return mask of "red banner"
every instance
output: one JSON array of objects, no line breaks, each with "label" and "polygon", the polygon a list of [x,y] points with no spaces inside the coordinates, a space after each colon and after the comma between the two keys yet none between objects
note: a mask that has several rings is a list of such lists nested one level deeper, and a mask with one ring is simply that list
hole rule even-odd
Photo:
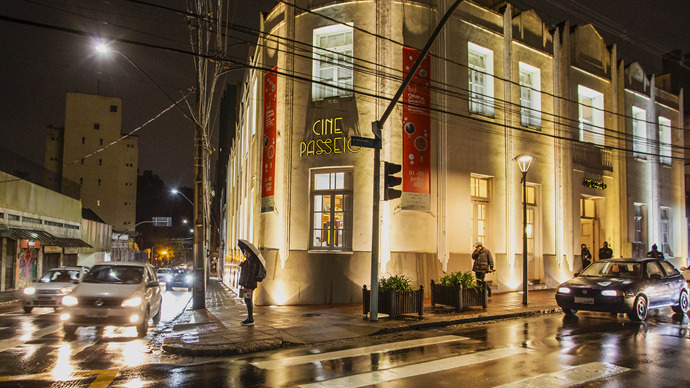
[{"label": "red banner", "polygon": [[277,128],[276,117],[277,95],[277,80],[276,67],[264,74],[264,91],[263,95],[264,107],[263,128],[262,175],[262,201],[261,206],[262,212],[274,211],[275,175],[276,139]]},{"label": "red banner", "polygon": [[[402,208],[408,210],[428,211],[430,206],[431,164],[430,100],[431,95],[430,88],[430,58],[427,54],[403,94],[402,146],[403,156],[402,165],[403,181]],[[403,62],[404,76],[406,76],[421,52],[413,48],[403,47]]]}]

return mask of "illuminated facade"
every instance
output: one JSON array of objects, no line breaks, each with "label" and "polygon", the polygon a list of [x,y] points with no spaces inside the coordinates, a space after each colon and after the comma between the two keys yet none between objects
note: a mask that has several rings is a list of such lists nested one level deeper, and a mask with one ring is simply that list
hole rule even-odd
[{"label": "illuminated facade", "polygon": [[[587,243],[595,256],[604,241],[608,241],[617,257],[639,256],[655,242],[678,264],[688,256],[684,198],[682,110],[678,96],[667,92],[635,63],[626,65],[590,25],[571,26],[566,21],[551,32],[534,11],[518,12],[509,5],[499,11],[465,1],[455,11],[382,130],[382,160],[403,165],[403,197],[381,203],[380,275],[402,274],[422,286],[446,272],[471,270],[473,242],[479,240],[494,253],[497,272],[486,277],[498,292],[522,289],[522,194],[516,156],[527,152],[536,158],[527,176],[528,277],[534,286],[553,287],[580,269],[580,243]],[[362,285],[369,285],[372,229],[373,150],[351,145],[351,136],[372,137],[371,122],[378,120],[451,1],[353,1],[299,0],[278,6],[262,20],[263,35],[250,59],[254,68],[246,73],[238,118],[238,130],[229,156],[226,210],[224,224],[226,243],[224,281],[235,287],[239,252],[233,248],[238,237],[250,240],[261,249],[268,263],[268,276],[259,287],[255,301],[260,304],[360,303]]]}]

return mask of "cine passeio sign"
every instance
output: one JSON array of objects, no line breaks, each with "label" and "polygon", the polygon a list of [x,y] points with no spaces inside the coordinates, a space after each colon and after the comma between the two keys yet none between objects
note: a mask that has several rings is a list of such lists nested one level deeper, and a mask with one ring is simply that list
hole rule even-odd
[{"label": "cine passeio sign", "polygon": [[583,181],[583,186],[592,188],[596,189],[605,190],[607,187],[606,183],[602,181],[585,178]]}]

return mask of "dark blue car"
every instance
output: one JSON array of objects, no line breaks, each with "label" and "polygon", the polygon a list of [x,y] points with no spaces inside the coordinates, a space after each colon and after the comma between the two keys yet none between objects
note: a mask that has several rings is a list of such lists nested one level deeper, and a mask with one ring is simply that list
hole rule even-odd
[{"label": "dark blue car", "polygon": [[187,288],[190,292],[192,290],[193,282],[193,277],[191,272],[185,269],[181,268],[173,268],[168,275],[166,283],[166,290],[170,290],[175,287]]},{"label": "dark blue car", "polygon": [[676,313],[683,314],[687,313],[690,305],[686,280],[672,264],[662,259],[652,258],[642,259],[610,259],[596,261],[574,278],[560,285],[556,294],[557,302],[565,314],[572,315],[579,310],[619,313],[625,313],[632,321],[642,321],[647,317],[647,310],[670,306]]}]

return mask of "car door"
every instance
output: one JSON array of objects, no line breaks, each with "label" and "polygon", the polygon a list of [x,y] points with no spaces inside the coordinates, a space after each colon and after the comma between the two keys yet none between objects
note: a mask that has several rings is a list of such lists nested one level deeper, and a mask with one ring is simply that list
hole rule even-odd
[{"label": "car door", "polygon": [[[152,317],[159,311],[160,307],[161,300],[160,287],[152,267],[147,265],[145,268],[146,270],[146,298],[148,303],[150,307],[150,313]],[[151,286],[152,282],[155,282],[155,286]]]},{"label": "car door", "polygon": [[665,279],[668,290],[668,303],[672,305],[677,304],[679,300],[681,290],[685,289],[685,280],[677,269],[673,265],[666,261],[661,261],[660,263],[666,275]]},{"label": "car door", "polygon": [[668,295],[669,291],[665,279],[665,275],[658,261],[648,261],[646,267],[646,274],[649,284],[647,294],[649,298],[648,303],[649,307],[655,307],[667,304],[669,299]]}]

